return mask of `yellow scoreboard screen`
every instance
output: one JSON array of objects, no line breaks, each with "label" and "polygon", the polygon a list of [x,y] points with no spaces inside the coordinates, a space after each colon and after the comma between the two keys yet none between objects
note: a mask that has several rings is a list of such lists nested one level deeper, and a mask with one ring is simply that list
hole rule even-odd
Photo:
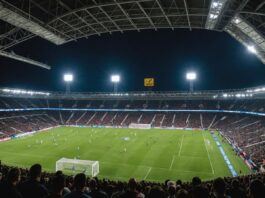
[{"label": "yellow scoreboard screen", "polygon": [[154,78],[144,78],[144,86],[147,87],[153,87],[155,82],[154,83]]}]

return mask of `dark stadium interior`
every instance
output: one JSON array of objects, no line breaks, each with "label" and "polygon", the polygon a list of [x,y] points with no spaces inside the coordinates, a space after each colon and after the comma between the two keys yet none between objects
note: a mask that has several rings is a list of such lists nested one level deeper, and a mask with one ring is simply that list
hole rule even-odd
[{"label": "dark stadium interior", "polygon": [[[222,177],[204,181],[195,175],[191,181],[183,181],[178,178],[161,182],[151,181],[145,178],[140,181],[132,178],[127,181],[85,175],[86,171],[73,175],[60,171],[48,172],[39,164],[25,167],[20,164],[8,165],[0,150],[0,198],[53,198],[57,197],[116,198],[122,197],[149,198],[199,198],[203,197],[259,198],[265,195],[265,65],[265,0],[0,0],[0,144],[39,133],[45,130],[63,126],[77,128],[128,129],[135,125],[135,130],[147,125],[151,129],[194,131],[198,130],[211,134],[218,133],[223,143],[227,143],[235,156],[239,157],[251,174],[245,175],[241,172],[236,176]],[[155,81],[154,85],[144,85],[144,80],[147,76]],[[74,78],[66,81],[64,74]],[[226,162],[226,156],[217,144]],[[210,164],[213,170],[208,151],[205,144]],[[227,164],[230,171],[234,164]],[[114,73],[118,78],[110,80]],[[191,79],[187,74],[195,74]],[[203,144],[207,143],[203,135]]]}]

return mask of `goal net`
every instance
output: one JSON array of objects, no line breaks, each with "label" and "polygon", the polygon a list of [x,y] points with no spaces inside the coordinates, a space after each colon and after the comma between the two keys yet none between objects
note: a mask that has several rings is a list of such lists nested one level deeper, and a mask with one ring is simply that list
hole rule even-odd
[{"label": "goal net", "polygon": [[144,129],[150,129],[151,128],[151,124],[145,124],[131,123],[129,126],[129,128]]},{"label": "goal net", "polygon": [[84,160],[74,159],[62,158],[57,161],[56,162],[56,171],[60,170],[65,172],[74,174],[77,173],[83,173],[90,176],[95,177],[98,173],[99,175],[99,162],[97,161]]}]

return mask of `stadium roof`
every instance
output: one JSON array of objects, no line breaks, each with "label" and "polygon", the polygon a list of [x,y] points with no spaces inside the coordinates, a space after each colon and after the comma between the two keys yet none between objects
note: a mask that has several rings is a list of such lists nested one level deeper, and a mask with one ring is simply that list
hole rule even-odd
[{"label": "stadium roof", "polygon": [[140,30],[151,29],[169,28],[173,30],[178,28],[199,29],[206,29],[227,32],[245,46],[254,46],[260,60],[265,64],[265,2],[261,0],[19,0],[0,0],[0,50],[6,50],[12,46],[34,37],[39,36],[57,45],[59,45],[82,38],[86,38],[93,35],[100,35],[104,33],[123,32],[131,30],[142,31]]}]

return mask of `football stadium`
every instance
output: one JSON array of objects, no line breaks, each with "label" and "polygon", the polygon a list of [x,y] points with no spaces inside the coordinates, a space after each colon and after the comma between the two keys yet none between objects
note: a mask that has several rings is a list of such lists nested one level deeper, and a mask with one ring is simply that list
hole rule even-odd
[{"label": "football stadium", "polygon": [[[9,0],[0,0],[0,198],[54,197],[81,198],[114,197],[156,198],[247,197],[256,198],[265,196],[265,84],[264,78],[265,50],[265,1],[258,0]],[[174,79],[174,75],[178,76],[178,82]],[[173,69],[178,70],[178,74],[174,73]],[[207,65],[202,67],[195,65]]]}]

